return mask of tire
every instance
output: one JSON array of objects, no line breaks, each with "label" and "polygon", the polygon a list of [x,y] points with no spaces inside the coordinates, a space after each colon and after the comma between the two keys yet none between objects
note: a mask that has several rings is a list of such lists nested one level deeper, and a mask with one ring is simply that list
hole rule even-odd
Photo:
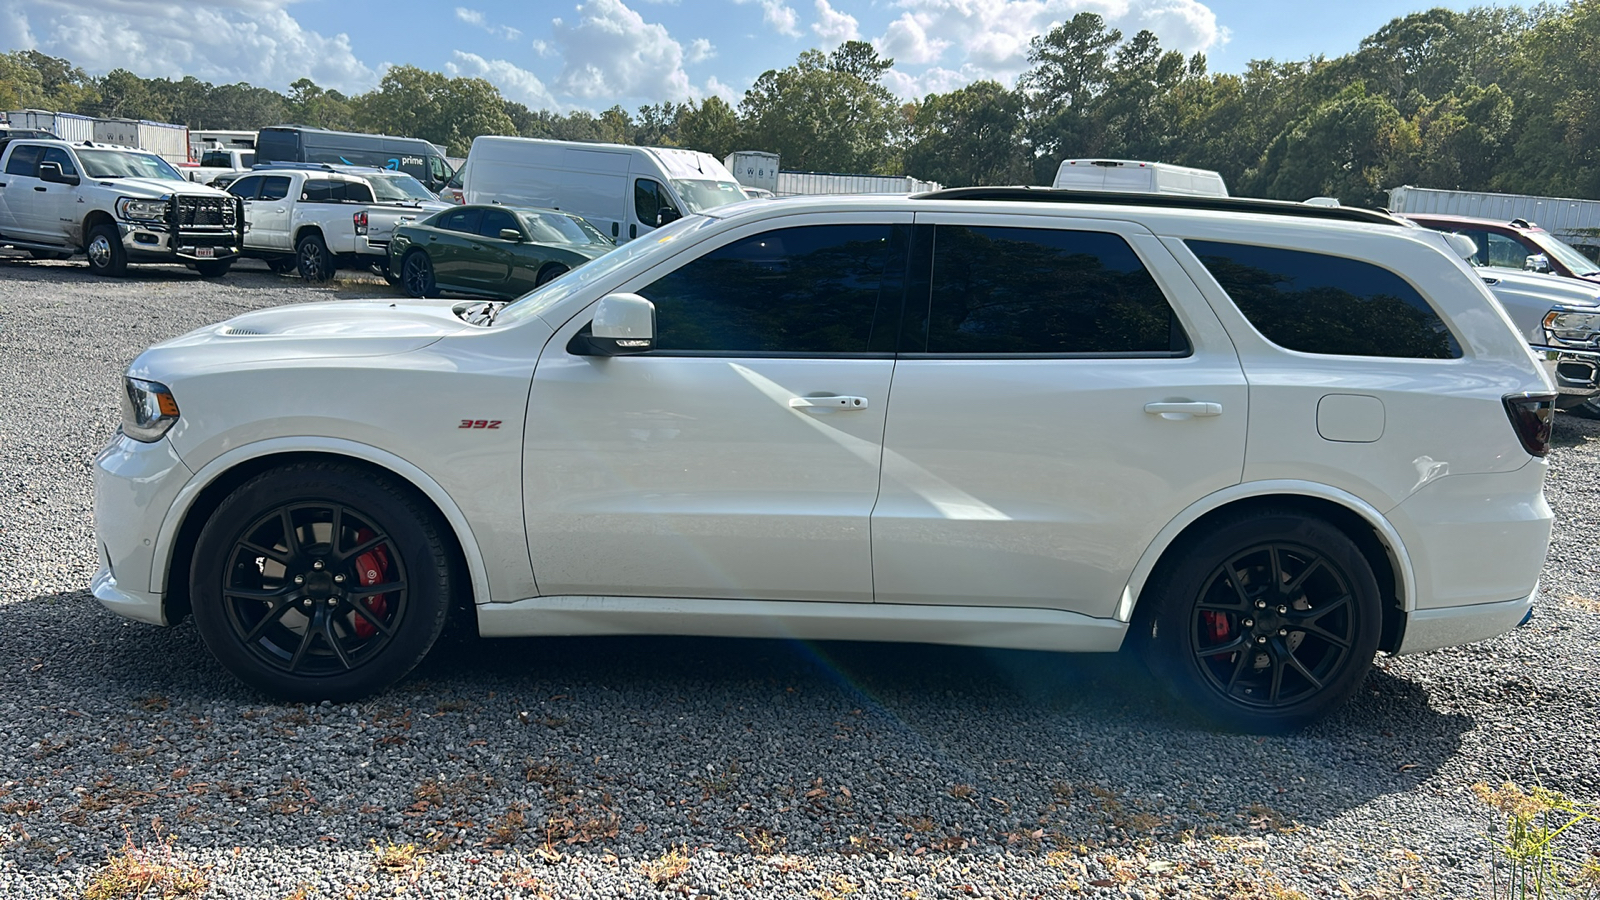
[{"label": "tire", "polygon": [[420,298],[435,296],[438,291],[431,259],[423,250],[412,250],[402,260],[400,281],[402,289],[410,296]]},{"label": "tire", "polygon": [[196,262],[195,267],[199,275],[204,278],[216,278],[224,276],[231,268],[234,259],[225,260],[204,260]]},{"label": "tire", "polygon": [[297,245],[296,260],[299,273],[308,283],[325,283],[332,279],[336,269],[334,261],[323,239],[319,234],[311,233],[301,238]]},{"label": "tire", "polygon": [[291,256],[286,256],[282,257],[271,257],[264,260],[270,271],[276,274],[286,274],[296,269],[298,264],[298,258]]},{"label": "tire", "polygon": [[[225,498],[200,531],[189,580],[193,617],[202,639],[219,663],[247,684],[272,697],[289,701],[351,701],[386,689],[417,665],[436,641],[446,621],[456,577],[439,518],[393,476],[347,463],[309,462],[272,469],[244,483]],[[380,594],[371,588],[392,587]]]},{"label": "tire", "polygon": [[69,259],[71,254],[67,252],[42,250],[29,250],[28,252],[32,259],[42,261],[57,261]]},{"label": "tire", "polygon": [[1382,630],[1382,598],[1370,565],[1352,540],[1329,523],[1288,509],[1252,513],[1219,522],[1170,561],[1164,560],[1153,575],[1135,619],[1135,636],[1146,665],[1186,707],[1224,728],[1254,733],[1279,733],[1305,727],[1347,701],[1358,690],[1372,664]]},{"label": "tire", "polygon": [[1565,412],[1587,419],[1600,419],[1600,398],[1591,397],[1586,399],[1574,406],[1564,409]]},{"label": "tire", "polygon": [[126,274],[127,264],[126,253],[122,245],[121,238],[115,226],[108,224],[99,224],[90,229],[85,249],[89,267],[93,274],[111,277],[121,277]]},{"label": "tire", "polygon": [[536,287],[542,286],[552,280],[569,271],[569,267],[558,263],[551,263],[541,268],[537,274],[535,284]]}]

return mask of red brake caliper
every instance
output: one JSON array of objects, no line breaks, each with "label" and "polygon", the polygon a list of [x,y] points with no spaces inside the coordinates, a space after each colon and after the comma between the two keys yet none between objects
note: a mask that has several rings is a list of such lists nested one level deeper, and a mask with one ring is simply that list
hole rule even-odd
[{"label": "red brake caliper", "polygon": [[1213,643],[1220,644],[1229,636],[1230,630],[1226,614],[1218,611],[1210,610],[1200,610],[1202,628]]},{"label": "red brake caliper", "polygon": [[[356,560],[358,582],[362,588],[386,582],[389,562],[386,547],[381,545],[358,556]],[[372,623],[358,613],[354,619],[354,630],[358,637],[371,638],[377,631]],[[366,606],[375,616],[381,619],[385,616],[387,608],[386,594],[366,598]],[[362,528],[357,530],[356,539],[359,544],[376,536],[370,529]]]}]

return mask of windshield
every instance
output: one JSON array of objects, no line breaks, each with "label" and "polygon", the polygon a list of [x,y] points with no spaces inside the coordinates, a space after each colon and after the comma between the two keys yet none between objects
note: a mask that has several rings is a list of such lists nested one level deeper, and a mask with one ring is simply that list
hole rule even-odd
[{"label": "windshield", "polygon": [[86,175],[94,179],[123,178],[146,178],[185,181],[184,177],[163,159],[152,154],[100,149],[75,149]]},{"label": "windshield", "polygon": [[585,220],[570,216],[534,213],[523,213],[522,217],[534,242],[561,243],[586,245],[590,244],[605,245],[614,243]]},{"label": "windshield", "polygon": [[736,182],[726,182],[691,180],[673,180],[673,185],[688,207],[689,212],[696,213],[748,199]]},{"label": "windshield", "polygon": [[1531,236],[1549,256],[1553,257],[1578,276],[1588,276],[1600,274],[1600,267],[1593,261],[1574,248],[1550,234],[1535,234]]},{"label": "windshield", "polygon": [[386,172],[367,176],[377,200],[383,202],[410,201],[433,201],[438,199],[431,193],[412,175],[399,172]]},{"label": "windshield", "polygon": [[494,326],[512,324],[540,314],[556,305],[577,290],[598,280],[606,278],[640,257],[664,250],[662,246],[717,220],[699,216],[690,216],[676,221],[609,251],[590,262],[572,270],[504,307],[494,318]]}]

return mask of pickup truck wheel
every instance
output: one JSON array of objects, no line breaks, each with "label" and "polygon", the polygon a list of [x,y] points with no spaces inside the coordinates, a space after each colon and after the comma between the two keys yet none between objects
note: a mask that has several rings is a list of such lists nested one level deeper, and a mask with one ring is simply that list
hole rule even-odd
[{"label": "pickup truck wheel", "polygon": [[420,250],[413,250],[404,257],[401,269],[401,285],[408,295],[419,298],[431,297],[437,293],[437,285],[431,260],[425,252]]},{"label": "pickup truck wheel", "polygon": [[199,261],[195,263],[196,270],[201,277],[208,278],[216,278],[225,275],[230,269],[233,263],[232,259],[224,260],[209,260]]},{"label": "pickup truck wheel", "polygon": [[99,224],[90,229],[85,251],[90,270],[93,274],[111,277],[120,277],[126,274],[127,261],[121,238],[116,227],[109,224]]},{"label": "pickup truck wheel", "polygon": [[286,274],[296,269],[298,262],[297,257],[273,257],[266,260],[266,264],[271,272],[278,274]]},{"label": "pickup truck wheel", "polygon": [[445,626],[456,575],[438,518],[393,477],[344,463],[310,461],[270,470],[243,484],[225,499],[200,531],[191,572],[190,593],[196,628],[217,661],[243,681],[270,696],[290,701],[349,701],[383,690],[409,672],[427,653]]},{"label": "pickup truck wheel", "polygon": [[67,252],[43,250],[28,250],[31,259],[43,261],[56,261],[65,260],[69,258],[71,254]]},{"label": "pickup truck wheel", "polygon": [[299,273],[306,281],[314,283],[324,283],[332,279],[335,271],[335,265],[323,239],[320,235],[313,233],[305,236],[298,243],[296,256]]},{"label": "pickup truck wheel", "polygon": [[1173,560],[1164,560],[1146,587],[1132,635],[1148,667],[1191,710],[1227,728],[1256,733],[1282,732],[1305,726],[1344,702],[1358,690],[1372,664],[1380,636],[1382,613],[1380,593],[1369,563],[1352,540],[1327,522],[1290,510],[1263,511],[1216,523]]}]

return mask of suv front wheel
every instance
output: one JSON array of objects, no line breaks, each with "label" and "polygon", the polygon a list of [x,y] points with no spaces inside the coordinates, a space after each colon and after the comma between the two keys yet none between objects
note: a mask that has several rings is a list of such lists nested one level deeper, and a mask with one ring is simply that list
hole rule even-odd
[{"label": "suv front wheel", "polygon": [[190,583],[191,606],[198,631],[210,651],[225,668],[265,694],[289,701],[352,700],[384,689],[409,672],[426,654],[443,629],[454,584],[453,566],[438,518],[393,477],[348,464],[322,462],[291,465],[265,472],[234,490],[208,519],[196,543]]},{"label": "suv front wheel", "polygon": [[1286,510],[1253,513],[1217,523],[1176,559],[1163,562],[1144,591],[1151,605],[1136,618],[1139,648],[1147,665],[1188,708],[1225,727],[1250,732],[1281,732],[1303,727],[1348,700],[1358,689],[1371,666],[1380,639],[1382,611],[1379,587],[1368,562],[1351,538],[1325,521]]}]

